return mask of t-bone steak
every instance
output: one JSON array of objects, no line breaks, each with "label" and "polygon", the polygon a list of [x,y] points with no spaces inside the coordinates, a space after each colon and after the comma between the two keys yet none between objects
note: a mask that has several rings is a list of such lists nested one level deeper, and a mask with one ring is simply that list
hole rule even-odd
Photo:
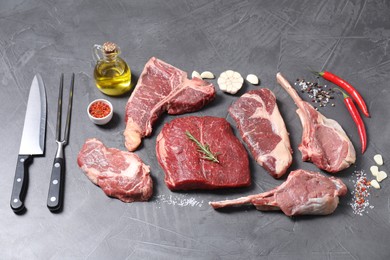
[{"label": "t-bone steak", "polygon": [[236,123],[240,132],[242,138],[249,148],[255,160],[269,172],[274,178],[280,178],[288,169],[292,162],[292,150],[290,144],[289,136],[284,122],[277,105],[275,96],[270,89],[263,88],[263,89],[249,91],[243,95],[234,103],[229,107],[229,113]]},{"label": "t-bone steak", "polygon": [[[164,125],[160,133],[157,137],[156,146],[157,159],[165,173],[165,182],[169,189],[176,190],[209,189],[229,188],[249,186],[251,183],[248,155],[244,147],[234,134],[229,123],[223,118],[212,117],[208,116],[202,117],[189,116],[175,119]],[[204,154],[200,152],[197,144],[187,137],[186,130],[199,141],[204,146],[208,145],[211,152],[217,155],[218,163],[203,158]]]},{"label": "t-bone steak", "polygon": [[297,113],[300,119],[303,128],[302,135],[302,141],[298,148],[302,152],[302,161],[311,161],[319,168],[331,173],[336,173],[348,167],[355,162],[356,158],[355,150],[352,143],[338,122],[332,119],[327,118],[317,111],[307,102],[303,101],[285,78],[279,73],[276,76],[278,82],[287,92],[291,96],[298,108]]},{"label": "t-bone steak", "polygon": [[77,159],[79,167],[84,171],[87,176],[92,182],[100,187],[108,196],[117,198],[124,202],[146,201],[152,196],[153,190],[153,185],[151,177],[149,173],[149,166],[145,165],[139,157],[135,154],[127,151],[123,151],[113,148],[106,148],[103,143],[95,138],[92,139],[87,139],[79,153]]},{"label": "t-bone steak", "polygon": [[152,127],[154,123],[162,113],[166,112],[169,114],[181,114],[196,111],[200,109],[214,99],[216,94],[214,86],[210,83],[199,78],[187,79],[187,73],[177,68],[154,57],[152,57],[146,64],[135,88],[127,103],[125,116],[126,124],[126,128],[124,132],[126,148],[130,151],[135,151],[140,144],[142,138],[150,135],[152,131]]},{"label": "t-bone steak", "polygon": [[286,181],[279,186],[267,192],[240,198],[234,200],[230,200],[215,202],[210,202],[211,206],[216,209],[225,207],[242,205],[247,204],[253,204],[259,211],[281,210],[286,216],[305,215],[327,215],[333,213],[337,207],[339,202],[339,196],[344,196],[347,192],[347,187],[341,180],[334,177],[327,177],[320,174],[320,173],[302,170],[291,171]]}]

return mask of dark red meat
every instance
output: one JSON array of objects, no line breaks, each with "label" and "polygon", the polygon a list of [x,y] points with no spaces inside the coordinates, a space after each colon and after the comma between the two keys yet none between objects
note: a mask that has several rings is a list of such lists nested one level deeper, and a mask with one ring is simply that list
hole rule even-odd
[{"label": "dark red meat", "polygon": [[177,68],[154,57],[152,57],[146,64],[143,71],[133,92],[126,105],[126,128],[124,132],[126,148],[130,151],[134,151],[140,144],[142,138],[151,134],[153,124],[163,112],[167,112],[170,114],[181,114],[196,111],[200,109],[215,98],[215,90],[212,84],[198,78],[191,79],[187,79],[187,73]]},{"label": "dark red meat", "polygon": [[92,182],[100,187],[108,196],[117,198],[124,202],[146,201],[152,196],[153,190],[153,184],[149,172],[149,166],[145,165],[139,157],[133,153],[112,148],[105,147],[103,143],[94,138],[86,140],[86,141],[78,155],[78,165]]},{"label": "dark red meat", "polygon": [[[248,157],[246,150],[237,138],[233,134],[230,124],[223,118],[209,117],[199,117],[191,116],[175,119],[165,125],[157,138],[156,146],[156,150],[158,161],[165,173],[165,182],[169,189],[174,190],[209,189],[229,188],[236,187],[248,186],[251,182]],[[203,144],[209,145],[211,151],[218,154],[219,164],[202,158],[203,154],[198,151],[198,146],[186,136],[185,131],[188,131],[198,140]]]},{"label": "dark red meat", "polygon": [[287,216],[302,215],[325,215],[333,213],[339,202],[339,196],[344,196],[347,192],[347,187],[341,180],[334,177],[328,177],[324,176],[319,173],[302,170],[297,170],[291,172],[285,182],[279,186],[267,192],[240,198],[233,200],[229,200],[209,203],[214,209],[226,207],[247,204],[253,204],[257,209],[262,211],[277,210],[282,210]]},{"label": "dark red meat", "polygon": [[229,109],[229,113],[236,122],[242,138],[249,148],[256,161],[261,165],[275,178],[280,178],[286,171],[292,162],[292,152],[288,133],[284,122],[277,105],[275,95],[268,89],[264,88],[262,89],[249,91],[240,97]]}]

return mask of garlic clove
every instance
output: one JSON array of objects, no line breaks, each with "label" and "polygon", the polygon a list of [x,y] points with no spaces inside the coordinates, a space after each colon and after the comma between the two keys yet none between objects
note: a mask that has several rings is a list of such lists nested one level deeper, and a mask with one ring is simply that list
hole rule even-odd
[{"label": "garlic clove", "polygon": [[233,92],[233,88],[232,84],[227,84],[227,89],[226,87],[227,92],[232,93]]},{"label": "garlic clove", "polygon": [[241,88],[243,83],[239,81],[235,81],[237,82],[232,82],[232,85],[235,87],[233,88],[238,90],[236,92]]},{"label": "garlic clove", "polygon": [[233,77],[234,75],[234,71],[230,70],[228,70],[223,73],[225,73],[227,77]]},{"label": "garlic clove", "polygon": [[237,75],[240,75],[234,78],[234,82],[239,82],[237,83],[243,84],[244,83],[244,79],[242,78],[240,74]]},{"label": "garlic clove", "polygon": [[224,78],[220,77],[217,82],[219,87],[222,91],[226,91],[227,89],[226,90],[227,85],[226,84],[226,80]]},{"label": "garlic clove", "polygon": [[378,180],[372,180],[371,182],[370,180],[370,185],[376,189],[380,189],[380,184],[376,181]]},{"label": "garlic clove", "polygon": [[372,175],[376,177],[379,171],[379,170],[378,166],[372,166],[371,165],[370,170],[372,174]]},{"label": "garlic clove", "polygon": [[383,159],[381,155],[380,154],[376,154],[373,158],[377,165],[381,165],[379,166],[383,165]]},{"label": "garlic clove", "polygon": [[234,95],[235,94],[238,92],[238,89],[232,88],[231,89],[229,92],[229,93]]},{"label": "garlic clove", "polygon": [[252,84],[255,85],[259,84],[259,80],[257,76],[253,74],[248,74],[246,78],[247,81]]},{"label": "garlic clove", "polygon": [[387,178],[387,176],[386,172],[382,171],[379,171],[376,176],[376,180],[379,182],[380,182],[385,179]]},{"label": "garlic clove", "polygon": [[194,71],[192,73],[192,79],[196,77],[200,79],[202,78],[200,74],[198,73],[200,72]]},{"label": "garlic clove", "polygon": [[206,79],[214,79],[215,77],[213,73],[209,71],[205,71],[200,74],[201,78]]},{"label": "garlic clove", "polygon": [[233,78],[240,79],[238,78],[242,78],[241,74],[238,72],[234,71],[233,76]]}]

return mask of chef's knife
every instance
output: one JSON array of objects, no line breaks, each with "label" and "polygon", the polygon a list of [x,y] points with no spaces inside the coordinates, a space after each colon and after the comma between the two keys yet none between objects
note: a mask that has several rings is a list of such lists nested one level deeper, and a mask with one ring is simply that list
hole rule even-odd
[{"label": "chef's knife", "polygon": [[39,74],[36,74],[32,82],[28,99],[25,118],[20,147],[16,168],[10,204],[14,212],[18,213],[25,209],[24,200],[26,194],[28,181],[28,165],[32,160],[33,155],[44,155],[47,110],[46,105],[47,104],[45,89],[42,78]]}]

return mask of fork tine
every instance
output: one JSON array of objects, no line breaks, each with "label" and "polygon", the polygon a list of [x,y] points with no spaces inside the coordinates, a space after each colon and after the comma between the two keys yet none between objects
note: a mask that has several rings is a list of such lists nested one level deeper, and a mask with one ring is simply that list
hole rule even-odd
[{"label": "fork tine", "polygon": [[71,117],[72,109],[73,96],[74,84],[75,75],[73,72],[70,85],[69,96],[68,107],[66,123],[65,129],[64,140],[65,144],[67,144],[69,139],[69,133]]},{"label": "fork tine", "polygon": [[56,129],[56,141],[60,141],[61,135],[61,125],[62,107],[63,88],[64,78],[64,74],[62,73],[60,78],[60,82],[58,100],[57,114]]}]

